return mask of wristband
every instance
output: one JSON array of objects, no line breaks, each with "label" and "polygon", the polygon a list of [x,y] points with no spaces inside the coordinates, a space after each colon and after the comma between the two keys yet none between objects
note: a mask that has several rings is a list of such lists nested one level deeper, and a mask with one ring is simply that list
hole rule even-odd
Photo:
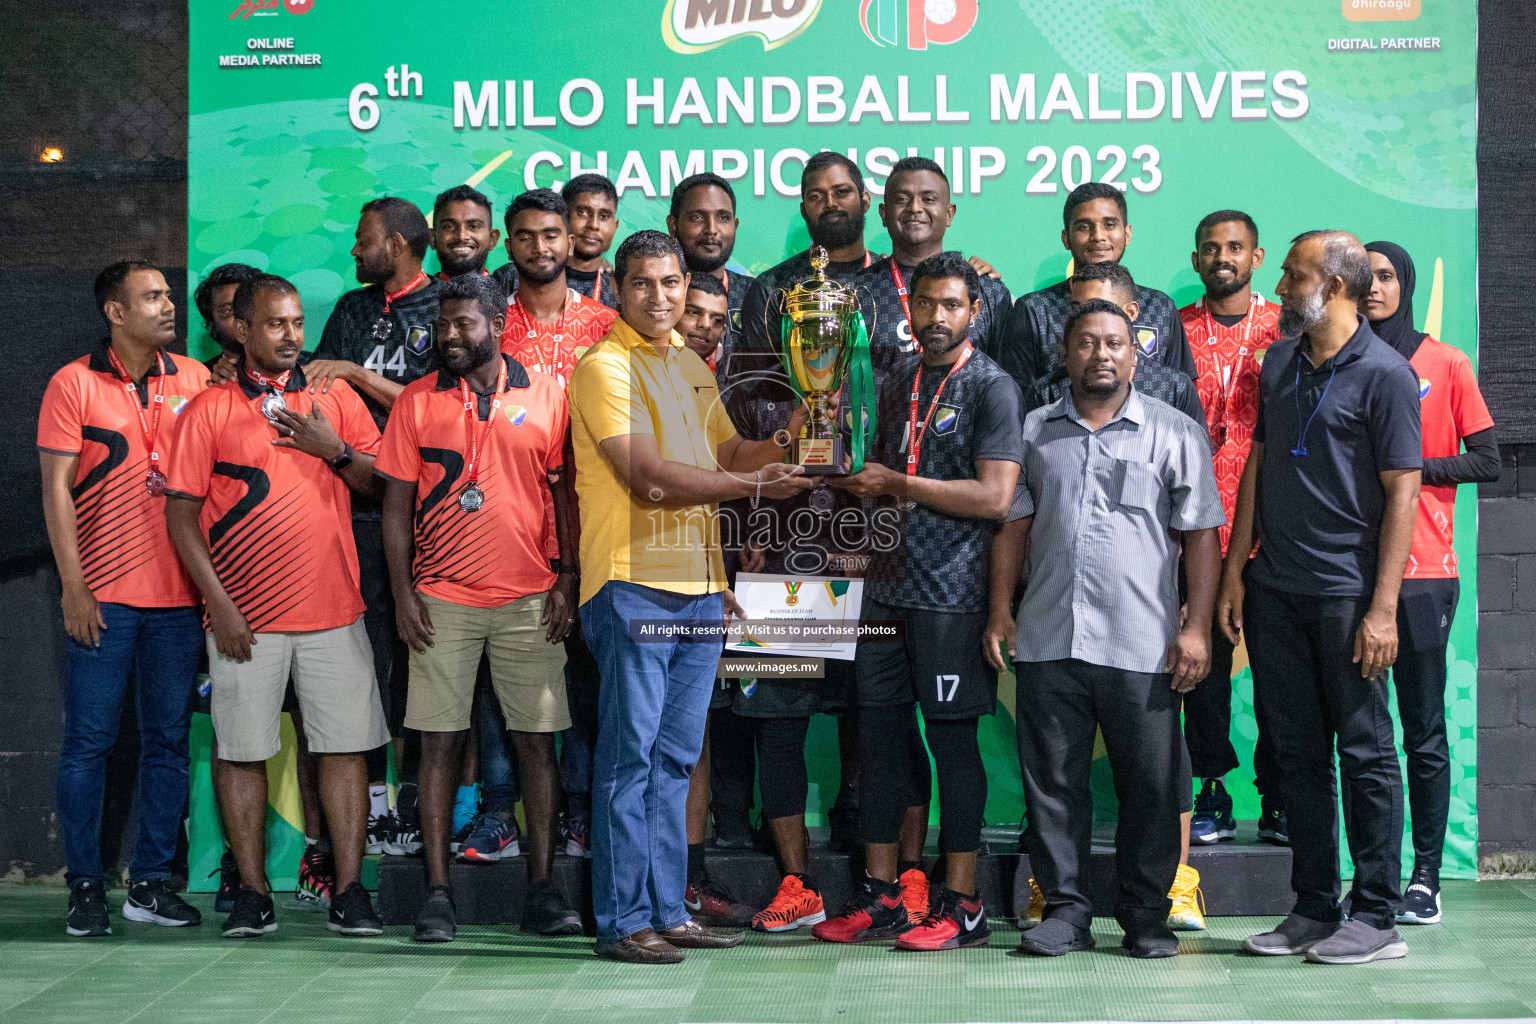
[{"label": "wristband", "polygon": [[339,473],[345,470],[349,467],[353,460],[355,452],[349,443],[344,442],[344,451],[334,459],[328,462],[332,470]]}]

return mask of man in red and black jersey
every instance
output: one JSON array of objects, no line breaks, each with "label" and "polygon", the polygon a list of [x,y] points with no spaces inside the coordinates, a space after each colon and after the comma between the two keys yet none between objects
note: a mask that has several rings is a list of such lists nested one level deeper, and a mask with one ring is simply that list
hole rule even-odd
[{"label": "man in red and black jersey", "polygon": [[608,177],[595,173],[585,173],[574,176],[559,192],[567,207],[571,246],[567,270],[569,286],[582,295],[616,311],[618,303],[612,270],[604,257],[615,236],[619,223],[617,214],[618,192]]},{"label": "man in red and black jersey", "polygon": [[44,396],[37,430],[44,516],[63,587],[62,605],[66,630],[65,727],[59,755],[57,805],[70,893],[67,932],[76,936],[110,935],[100,837],[107,760],[115,742],[130,675],[137,679],[137,711],[141,740],[138,775],[139,836],[132,854],[125,918],[170,926],[198,924],[201,915],[169,889],[170,871],[188,791],[188,732],[201,637],[196,594],[166,535],[163,507],[171,435],[177,417],[204,388],[208,372],[193,360],[164,351],[175,341],[175,308],[162,273],[140,260],[107,266],[95,281],[95,296],[110,335],[97,350],[66,365],[53,376]]},{"label": "man in red and black jersey", "polygon": [[[519,764],[525,797],[530,884],[522,921],[523,931],[544,934],[577,934],[582,923],[551,884],[559,784],[554,735],[570,726],[561,641],[574,625],[575,579],[575,503],[565,471],[568,416],[564,390],[556,380],[498,352],[505,301],[496,283],[472,273],[444,283],[436,335],[442,370],[407,387],[393,412],[376,469],[386,482],[385,531],[400,632],[412,648],[407,726],[421,731],[423,747],[421,805],[429,895],[417,921],[417,941],[448,941],[457,929],[448,871],[451,810],[482,654],[489,660],[490,676]],[[553,572],[546,551],[545,502],[555,506],[560,573]]]},{"label": "man in red and black jersey", "polygon": [[331,901],[329,928],[347,935],[377,935],[383,930],[358,879],[368,818],[364,754],[388,740],[366,633],[351,520],[351,491],[378,493],[371,466],[381,438],[360,397],[342,380],[313,395],[297,359],[303,348],[303,313],[297,290],[283,278],[265,274],[241,284],[235,295],[236,331],[244,350],[237,378],[203,392],[178,420],[167,484],[166,519],[172,541],[205,603],[212,688],[210,708],[222,766],[220,807],[243,883],[222,932],[229,937],[258,936],[277,928],[265,870],[266,760],[278,752],[280,707],[291,674],[311,752],[320,755],[320,793],[334,847],[337,890]]},{"label": "man in red and black jersey", "polygon": [[[310,363],[304,367],[310,393],[322,392],[334,381],[343,380],[358,392],[381,433],[396,398],[406,385],[437,368],[432,334],[437,314],[439,282],[426,274],[421,265],[432,236],[425,217],[413,203],[394,197],[384,197],[363,205],[352,251],[361,288],[346,292],[337,302]],[[362,593],[366,606],[365,621],[386,718],[393,734],[401,737],[406,688],[406,650],[393,629],[395,617],[383,547],[381,505],[368,495],[357,495],[352,514]],[[419,831],[414,821],[416,744],[408,743],[400,750],[402,767],[396,814],[389,809],[385,748],[368,753],[369,853],[412,854],[420,849]]]}]

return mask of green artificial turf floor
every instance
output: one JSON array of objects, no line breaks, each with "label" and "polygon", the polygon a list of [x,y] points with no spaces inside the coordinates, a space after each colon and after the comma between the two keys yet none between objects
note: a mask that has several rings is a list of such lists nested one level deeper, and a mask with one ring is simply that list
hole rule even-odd
[{"label": "green artificial turf floor", "polygon": [[1118,929],[1111,920],[1095,924],[1099,950],[1050,960],[1019,957],[1015,928],[997,921],[991,948],[932,954],[898,953],[885,946],[836,947],[816,942],[804,931],[785,936],[752,935],[736,950],[693,953],[677,967],[632,967],[594,959],[589,939],[539,939],[506,928],[464,927],[453,944],[427,947],[411,944],[407,927],[390,928],[381,940],[343,939],[324,930],[324,915],[290,909],[291,897],[278,895],[280,931],[261,940],[221,940],[210,896],[193,897],[208,919],[198,928],[170,929],[127,923],[117,913],[124,891],[112,890],[113,936],[96,940],[68,939],[62,930],[66,893],[58,888],[0,885],[0,1022],[154,1022],[426,1024],[671,1024],[675,1022],[956,1022],[1160,1020],[1375,1020],[1536,1017],[1536,881],[1447,882],[1444,924],[1406,929],[1409,957],[1362,967],[1328,967],[1241,955],[1238,942],[1273,919],[1211,918],[1208,932],[1184,934],[1176,959],[1141,963],[1120,954]]}]

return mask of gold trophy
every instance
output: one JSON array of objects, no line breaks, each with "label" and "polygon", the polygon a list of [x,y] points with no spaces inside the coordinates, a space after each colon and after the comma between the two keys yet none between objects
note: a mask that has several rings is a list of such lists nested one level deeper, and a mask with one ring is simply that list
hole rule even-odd
[{"label": "gold trophy", "polygon": [[[838,475],[845,473],[843,440],[836,421],[838,397],[858,347],[857,339],[865,337],[855,291],[824,276],[829,257],[825,249],[815,245],[809,254],[813,275],[781,293],[785,318],[782,329],[781,352],[784,368],[796,391],[807,399],[810,415],[793,446],[793,460],[803,466],[805,474]],[[864,363],[868,362],[867,340],[862,349]]]}]

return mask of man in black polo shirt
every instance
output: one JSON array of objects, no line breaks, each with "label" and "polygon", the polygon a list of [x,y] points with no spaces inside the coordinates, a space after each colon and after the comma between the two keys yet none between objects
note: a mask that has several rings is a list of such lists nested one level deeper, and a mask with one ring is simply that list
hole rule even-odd
[{"label": "man in black polo shirt", "polygon": [[[1026,395],[1032,383],[1054,369],[1063,328],[1072,304],[1069,280],[1026,295],[1015,302],[1001,350],[993,354],[1000,366],[1012,375]],[[1106,183],[1088,182],[1071,191],[1064,204],[1061,242],[1072,254],[1074,271],[1091,263],[1120,262],[1132,236],[1125,195],[1120,189]],[[1135,296],[1140,314],[1133,325],[1133,337],[1140,350],[1138,358],[1148,357],[1195,378],[1197,372],[1177,307],[1165,293],[1138,285]]]},{"label": "man in black polo shirt", "polygon": [[[945,234],[956,213],[947,176],[937,163],[924,157],[908,157],[896,163],[887,178],[879,215],[892,240],[892,254],[857,274],[854,282],[864,307],[876,383],[889,371],[911,360],[916,349],[911,321],[909,283],[915,266],[923,260],[944,251]],[[969,338],[978,350],[991,356],[999,349],[1013,300],[1006,286],[993,276],[978,276],[982,301]]]},{"label": "man in black polo shirt", "polygon": [[721,358],[732,349],[740,330],[742,308],[749,290],[756,279],[750,275],[727,271],[726,265],[733,253],[739,222],[736,213],[736,198],[730,183],[718,175],[706,172],[685,178],[673,190],[667,223],[668,231],[682,246],[690,273],[695,279],[702,274],[712,276],[720,282],[727,298],[728,317]]},{"label": "man in black polo shirt", "polygon": [[[1397,604],[1417,511],[1422,455],[1417,376],[1403,357],[1375,335],[1356,307],[1373,283],[1369,257],[1356,237],[1340,231],[1311,231],[1295,238],[1279,283],[1281,340],[1270,347],[1261,371],[1259,416],[1239,489],[1229,554],[1259,550],[1245,573],[1246,557],[1227,558],[1216,621],[1235,645],[1246,622],[1257,702],[1274,746],[1290,828],[1295,908],[1275,930],[1244,939],[1244,949],[1259,955],[1304,954],[1315,963],[1352,964],[1405,956],[1408,950],[1393,926],[1400,888],[1403,789],[1388,705],[1386,672],[1397,656]],[[1333,764],[1335,743],[1350,816],[1345,825],[1355,865],[1350,918],[1340,925],[1337,805]]]},{"label": "man in black polo shirt", "polygon": [[[340,296],[305,372],[311,391],[325,390],[332,380],[346,380],[361,395],[381,433],[394,402],[406,385],[436,369],[434,327],[438,311],[438,283],[421,268],[431,237],[425,217],[415,205],[397,197],[383,197],[363,205],[352,253],[361,287]],[[396,632],[395,613],[383,547],[381,503],[360,495],[352,504],[353,530],[359,559],[361,591],[366,605],[365,625],[373,652],[381,698],[392,736],[403,731],[408,655]],[[368,853],[416,854],[422,846],[416,824],[404,822],[389,809],[384,748],[368,754],[369,813]],[[402,765],[402,808],[414,819],[415,764]]]},{"label": "man in black polo shirt", "polygon": [[[990,544],[1010,504],[1022,457],[1020,398],[1016,385],[968,340],[982,296],[976,272],[958,253],[942,253],[919,263],[912,276],[912,318],[922,357],[886,378],[880,394],[878,459],[838,483],[859,498],[880,499],[877,516],[901,511],[901,544],[874,543],[866,577],[863,620],[901,622],[905,634],[899,642],[860,642],[855,663],[860,742],[864,761],[861,799],[867,877],[838,914],[812,930],[823,941],[850,942],[896,937],[899,949],[936,950],[988,944],[990,933],[975,877],[987,780],[976,737],[979,717],[995,711],[997,673],[983,658],[982,637],[987,618]],[[908,880],[898,873],[898,838],[904,816],[915,706],[922,705],[925,737],[937,772],[945,877],[927,915],[915,926],[903,899]]]}]

